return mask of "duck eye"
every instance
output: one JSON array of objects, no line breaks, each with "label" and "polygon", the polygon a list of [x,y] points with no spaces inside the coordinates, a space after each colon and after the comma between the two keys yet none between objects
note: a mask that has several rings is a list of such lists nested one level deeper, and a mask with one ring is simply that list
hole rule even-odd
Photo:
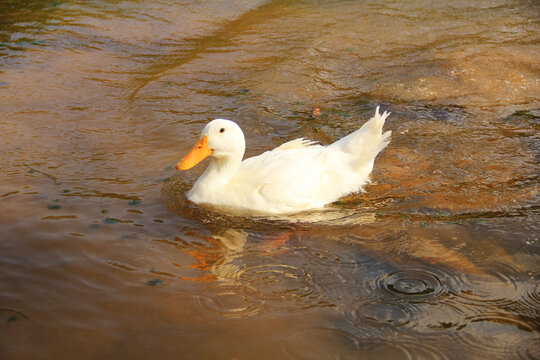
[{"label": "duck eye", "polygon": [[221,128],[220,131],[220,133],[224,133],[225,132],[225,128]]}]

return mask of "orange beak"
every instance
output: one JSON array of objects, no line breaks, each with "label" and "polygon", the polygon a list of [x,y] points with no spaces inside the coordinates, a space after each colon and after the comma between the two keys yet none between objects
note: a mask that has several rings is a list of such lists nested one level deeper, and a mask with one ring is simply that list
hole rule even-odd
[{"label": "orange beak", "polygon": [[176,169],[181,170],[186,170],[191,168],[213,153],[213,150],[208,147],[208,136],[206,135],[197,142],[190,152],[181,159],[176,166]]}]

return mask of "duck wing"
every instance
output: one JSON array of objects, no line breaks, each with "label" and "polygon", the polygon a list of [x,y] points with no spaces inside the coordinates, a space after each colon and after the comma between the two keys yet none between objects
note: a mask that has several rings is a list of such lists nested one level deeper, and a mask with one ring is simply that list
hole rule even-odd
[{"label": "duck wing", "polygon": [[288,150],[293,149],[301,149],[316,145],[316,141],[309,140],[304,138],[299,138],[285,143],[272,150],[271,152],[276,151]]},{"label": "duck wing", "polygon": [[328,165],[328,158],[326,148],[302,139],[297,139],[258,156],[247,159],[243,161],[239,170],[231,180],[230,185],[239,184],[235,192],[249,195],[249,199],[244,199],[250,202],[250,206],[268,212],[282,212],[324,206],[324,200],[320,193],[328,183],[329,177],[325,170]]}]

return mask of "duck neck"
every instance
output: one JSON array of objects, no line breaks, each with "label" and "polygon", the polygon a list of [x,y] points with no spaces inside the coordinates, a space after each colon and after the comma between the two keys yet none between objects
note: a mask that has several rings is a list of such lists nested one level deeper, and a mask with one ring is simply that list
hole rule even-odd
[{"label": "duck neck", "polygon": [[217,156],[213,156],[207,168],[197,181],[193,188],[202,187],[208,190],[213,189],[215,191],[226,185],[238,170],[240,166],[243,154],[226,154],[228,155]]}]

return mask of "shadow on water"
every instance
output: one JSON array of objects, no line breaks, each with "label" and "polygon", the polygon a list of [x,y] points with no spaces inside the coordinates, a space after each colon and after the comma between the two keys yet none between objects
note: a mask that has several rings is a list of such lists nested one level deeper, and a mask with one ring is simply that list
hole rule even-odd
[{"label": "shadow on water", "polygon": [[178,52],[170,53],[164,55],[147,69],[144,77],[140,77],[131,82],[126,92],[126,96],[128,100],[133,101],[137,96],[139,91],[148,84],[159,79],[169,71],[180,67],[197,59],[202,54],[214,51],[218,48],[226,46],[237,33],[247,31],[251,26],[262,23],[273,17],[283,13],[283,5],[288,2],[279,0],[275,1],[264,2],[259,6],[245,12],[239,17],[228,22],[220,29],[210,35],[202,37],[197,37],[193,39],[183,39],[183,43],[184,47]]}]

